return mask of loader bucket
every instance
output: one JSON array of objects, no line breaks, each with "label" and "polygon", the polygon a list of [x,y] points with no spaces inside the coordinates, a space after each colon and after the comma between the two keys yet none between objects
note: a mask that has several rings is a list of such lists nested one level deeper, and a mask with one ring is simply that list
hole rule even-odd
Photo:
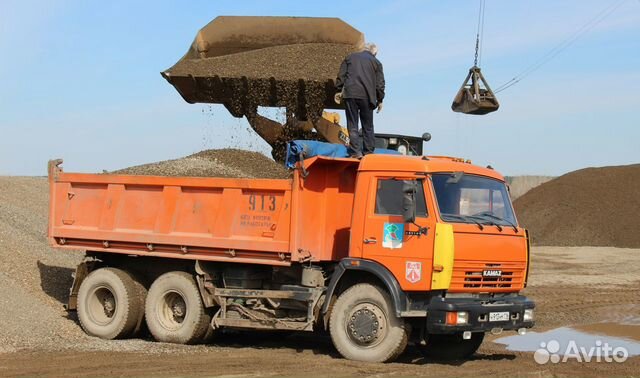
[{"label": "loader bucket", "polygon": [[277,73],[278,67],[286,67],[295,62],[279,61],[268,61],[258,67],[249,65],[244,73],[242,64],[229,63],[234,67],[220,67],[227,62],[238,62],[266,51],[259,49],[280,48],[287,46],[324,46],[342,51],[354,51],[364,44],[364,34],[337,18],[279,17],[221,16],[216,18],[199,31],[186,54],[172,67],[161,74],[179,93],[188,103],[210,103],[223,104],[234,117],[253,116],[258,106],[273,107],[286,107],[289,114],[295,115],[298,120],[319,120],[323,109],[338,109],[343,107],[334,102],[335,87],[334,82],[342,58],[323,61],[319,58],[326,72],[333,72],[321,77],[280,77]]}]

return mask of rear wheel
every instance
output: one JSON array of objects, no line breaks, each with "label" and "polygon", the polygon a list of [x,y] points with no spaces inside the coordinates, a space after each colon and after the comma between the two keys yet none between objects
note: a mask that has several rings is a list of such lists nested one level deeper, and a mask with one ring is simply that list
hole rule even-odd
[{"label": "rear wheel", "polygon": [[353,360],[371,362],[388,362],[398,357],[406,348],[408,337],[408,332],[403,319],[396,317],[393,308],[391,299],[387,292],[376,286],[369,284],[358,284],[346,290],[335,302],[330,317],[330,333],[334,346],[343,357]]},{"label": "rear wheel", "polygon": [[77,310],[80,323],[87,334],[105,339],[111,339],[124,338],[132,335],[140,328],[144,314],[144,298],[145,288],[128,273],[116,268],[102,268],[94,271],[87,276],[80,286],[78,294],[78,305]]},{"label": "rear wheel", "polygon": [[176,271],[163,274],[154,281],[148,292],[145,309],[146,321],[150,332],[157,341],[182,344],[193,344],[203,341],[208,334],[211,318],[205,308],[197,286],[193,276],[185,272]]},{"label": "rear wheel", "polygon": [[420,348],[425,357],[446,361],[461,360],[467,359],[473,355],[478,349],[483,341],[484,337],[484,333],[472,333],[471,339],[466,340],[462,338],[462,333],[447,335],[429,335],[427,339],[426,345]]}]

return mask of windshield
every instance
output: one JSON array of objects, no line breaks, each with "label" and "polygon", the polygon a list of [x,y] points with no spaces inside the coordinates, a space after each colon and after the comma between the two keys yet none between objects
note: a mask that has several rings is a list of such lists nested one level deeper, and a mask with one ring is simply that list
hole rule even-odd
[{"label": "windshield", "polygon": [[485,177],[459,173],[452,173],[433,174],[432,179],[442,220],[454,222],[511,225],[515,226],[516,222],[505,184],[500,181]]}]

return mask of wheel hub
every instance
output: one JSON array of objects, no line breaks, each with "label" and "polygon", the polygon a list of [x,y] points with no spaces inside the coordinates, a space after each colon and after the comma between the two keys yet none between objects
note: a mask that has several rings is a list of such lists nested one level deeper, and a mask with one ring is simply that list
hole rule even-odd
[{"label": "wheel hub", "polygon": [[353,308],[346,320],[346,324],[347,332],[352,340],[358,344],[370,346],[378,343],[384,338],[386,326],[386,317],[380,308],[373,304],[359,304]]},{"label": "wheel hub", "polygon": [[103,306],[104,312],[107,317],[112,317],[115,311],[115,299],[112,294],[108,296],[106,296],[103,300]]},{"label": "wheel hub", "polygon": [[175,302],[172,306],[172,310],[174,318],[183,318],[186,312],[186,308],[184,302],[180,300],[180,301]]},{"label": "wheel hub", "polygon": [[93,288],[88,294],[86,302],[87,314],[92,322],[103,326],[108,324],[113,320],[116,315],[117,309],[117,299],[111,287],[105,285]]},{"label": "wheel hub", "polygon": [[177,330],[182,326],[187,314],[187,305],[184,298],[181,293],[172,290],[167,292],[163,295],[162,300],[158,301],[157,308],[158,319],[163,327],[169,330]]}]

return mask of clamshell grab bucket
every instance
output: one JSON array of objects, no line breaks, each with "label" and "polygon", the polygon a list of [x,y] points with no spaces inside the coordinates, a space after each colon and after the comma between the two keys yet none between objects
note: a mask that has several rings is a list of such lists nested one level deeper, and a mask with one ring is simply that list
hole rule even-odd
[{"label": "clamshell grab bucket", "polygon": [[454,112],[458,112],[466,114],[483,115],[498,110],[499,106],[499,102],[483,76],[479,67],[475,66],[470,69],[468,74],[461,87],[457,93],[454,99],[451,107]]}]

